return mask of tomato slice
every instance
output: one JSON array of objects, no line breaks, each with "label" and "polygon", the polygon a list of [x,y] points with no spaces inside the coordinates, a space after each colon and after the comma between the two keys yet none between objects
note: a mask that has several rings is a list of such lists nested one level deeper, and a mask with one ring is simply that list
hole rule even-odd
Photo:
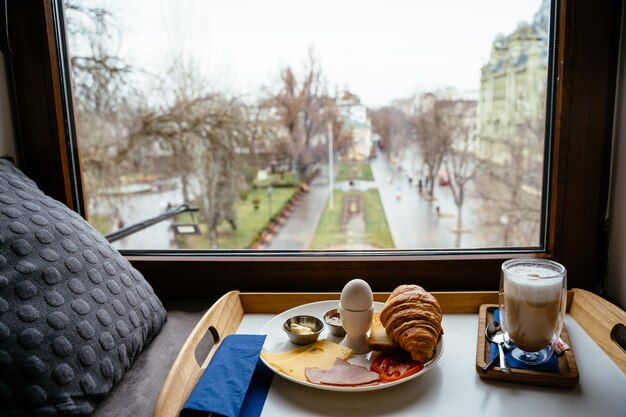
[{"label": "tomato slice", "polygon": [[392,382],[415,374],[423,369],[423,362],[414,361],[408,353],[397,353],[393,354],[385,353],[381,353],[375,358],[370,367],[370,370],[379,374],[382,382]]}]

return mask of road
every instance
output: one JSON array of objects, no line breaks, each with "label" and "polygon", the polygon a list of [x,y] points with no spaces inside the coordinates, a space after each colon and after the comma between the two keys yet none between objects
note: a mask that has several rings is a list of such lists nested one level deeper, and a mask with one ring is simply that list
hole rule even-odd
[{"label": "road", "polygon": [[[265,249],[272,250],[304,250],[308,248],[317,228],[319,221],[328,201],[329,189],[328,167],[324,165],[320,167],[320,174],[311,182],[309,190],[301,199],[298,205],[293,211],[291,215],[284,225],[272,239]],[[335,164],[335,170],[334,175],[336,176],[339,164]]]},{"label": "road", "polygon": [[[471,201],[464,209],[464,227],[468,232],[460,234],[452,231],[456,226],[457,210],[449,187],[435,186],[435,199],[430,201],[415,188],[416,179],[411,185],[406,175],[414,165],[413,159],[407,155],[404,160],[393,165],[382,156],[371,161],[371,167],[375,178],[375,182],[359,181],[350,189],[378,189],[394,244],[396,249],[437,249],[461,247],[468,248],[484,246],[473,220]],[[309,192],[305,194],[287,221],[265,248],[271,250],[300,251],[308,249],[315,233],[322,214],[328,203],[329,189],[327,165],[320,165],[321,174],[311,182]],[[160,214],[168,202],[175,204],[182,202],[181,187],[174,190],[158,193],[135,194],[117,198],[121,216],[127,225]],[[162,222],[114,243],[117,249],[164,249],[171,248],[170,221]],[[334,185],[336,189],[349,189],[346,181]],[[361,242],[353,242],[353,249],[361,249]],[[340,163],[335,163],[335,177]],[[439,215],[435,208],[439,206]],[[346,239],[350,242],[354,239]]]},{"label": "road", "polygon": [[[480,237],[471,221],[472,216],[468,208],[464,208],[464,228],[468,232],[459,234],[450,230],[456,228],[457,209],[449,187],[436,185],[434,191],[434,200],[429,200],[415,188],[416,180],[410,185],[407,176],[406,163],[401,164],[405,169],[398,169],[398,163],[393,167],[382,155],[371,161],[372,170],[396,249],[430,249],[453,248],[457,247],[457,239],[460,239],[460,247],[481,247]],[[438,205],[440,209],[438,214],[436,209]]]},{"label": "road", "polygon": [[[469,207],[464,208],[464,228],[468,231],[460,234],[450,230],[456,228],[457,209],[449,187],[435,186],[435,200],[429,201],[424,195],[419,193],[414,183],[410,185],[405,173],[407,168],[401,171],[381,156],[370,162],[375,179],[375,183],[357,182],[355,189],[377,188],[379,192],[394,244],[397,249],[437,249],[457,247],[458,242],[461,248],[479,247],[483,244],[477,232],[478,228],[472,223],[472,215]],[[306,250],[314,235],[320,218],[328,202],[328,177],[325,165],[323,171],[312,183],[309,193],[304,196],[283,227],[266,248],[273,250]],[[336,184],[335,188],[346,189],[347,182]],[[436,210],[438,205],[440,210],[438,215]]]}]

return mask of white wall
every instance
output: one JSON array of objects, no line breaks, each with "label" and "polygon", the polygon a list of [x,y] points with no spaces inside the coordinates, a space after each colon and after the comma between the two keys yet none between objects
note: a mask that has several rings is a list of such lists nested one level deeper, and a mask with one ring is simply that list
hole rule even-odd
[{"label": "white wall", "polygon": [[[616,101],[615,121],[612,170],[611,199],[609,203],[610,232],[609,247],[609,257],[606,288],[606,293],[618,303],[622,308],[626,309],[626,30],[622,29],[620,56],[618,71],[618,83]],[[626,23],[626,7],[623,12],[622,21]]]},{"label": "white wall", "polygon": [[12,123],[9,96],[7,86],[4,56],[0,54],[3,58],[0,58],[0,157],[5,156],[11,156],[16,160],[16,154]]}]

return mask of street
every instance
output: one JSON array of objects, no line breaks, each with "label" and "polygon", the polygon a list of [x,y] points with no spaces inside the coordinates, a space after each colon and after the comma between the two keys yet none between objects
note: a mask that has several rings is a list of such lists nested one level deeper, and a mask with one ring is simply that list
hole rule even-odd
[{"label": "street", "polygon": [[[409,171],[405,168],[401,171],[381,155],[370,162],[396,249],[432,249],[455,248],[459,234],[451,231],[456,225],[457,209],[449,186],[440,187],[437,183],[434,188],[434,199],[430,202],[424,194],[420,194],[416,186],[417,178],[410,184],[405,173]],[[475,230],[476,226],[472,222],[473,217],[468,206],[464,207],[463,228],[468,231],[460,234],[460,246],[465,248],[484,246]],[[435,208],[439,205],[439,215]],[[406,167],[407,163],[400,166]]]},{"label": "street", "polygon": [[[370,162],[375,179],[375,183],[370,185],[363,181],[357,181],[357,189],[365,189],[374,187],[378,189],[394,244],[396,249],[440,249],[457,247],[457,239],[460,238],[460,246],[465,248],[485,246],[481,241],[468,204],[464,209],[464,233],[456,233],[450,230],[456,228],[456,217],[457,209],[449,188],[436,185],[434,190],[435,200],[429,201],[425,195],[419,193],[415,186],[416,180],[410,185],[406,175],[380,155]],[[326,166],[323,171],[312,183],[310,191],[300,202],[292,215],[266,248],[274,250],[306,250],[314,234],[323,210],[328,203],[328,180]],[[347,182],[335,184],[335,189],[345,189]],[[362,248],[362,242],[354,242],[354,249]],[[435,209],[439,205],[439,215]]]},{"label": "street", "polygon": [[[370,162],[375,181],[356,180],[351,187],[346,180],[335,184],[333,188],[343,190],[357,190],[378,189],[390,232],[396,249],[406,250],[468,248],[485,246],[481,239],[469,199],[464,207],[463,233],[455,233],[457,209],[449,186],[435,185],[433,201],[417,190],[417,177],[410,183],[408,178],[413,162],[409,156],[393,165],[381,155]],[[319,175],[311,182],[309,192],[303,196],[285,223],[263,249],[293,251],[307,250],[314,236],[321,217],[329,202],[329,182],[327,165],[321,165]],[[178,204],[183,198],[179,187],[170,191],[155,193],[135,194],[116,197],[121,216],[127,225],[156,215],[162,212],[167,202]],[[154,225],[142,231],[115,242],[114,246],[119,249],[172,249],[169,227],[173,221],[169,220]],[[340,248],[358,250],[371,249],[362,242],[364,234],[357,232],[365,226],[352,218],[346,239],[346,245]],[[336,178],[340,163],[336,162],[334,172]],[[336,207],[342,202],[335,202]]]}]

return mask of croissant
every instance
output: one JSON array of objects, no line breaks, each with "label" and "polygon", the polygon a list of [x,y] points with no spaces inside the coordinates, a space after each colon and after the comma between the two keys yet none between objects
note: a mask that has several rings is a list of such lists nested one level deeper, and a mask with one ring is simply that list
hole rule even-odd
[{"label": "croissant", "polygon": [[425,362],[432,356],[439,337],[443,333],[441,325],[442,317],[442,310],[436,298],[421,287],[416,285],[401,285],[392,292],[380,313],[380,319],[389,337],[399,343],[402,348],[411,354],[413,360]]}]

